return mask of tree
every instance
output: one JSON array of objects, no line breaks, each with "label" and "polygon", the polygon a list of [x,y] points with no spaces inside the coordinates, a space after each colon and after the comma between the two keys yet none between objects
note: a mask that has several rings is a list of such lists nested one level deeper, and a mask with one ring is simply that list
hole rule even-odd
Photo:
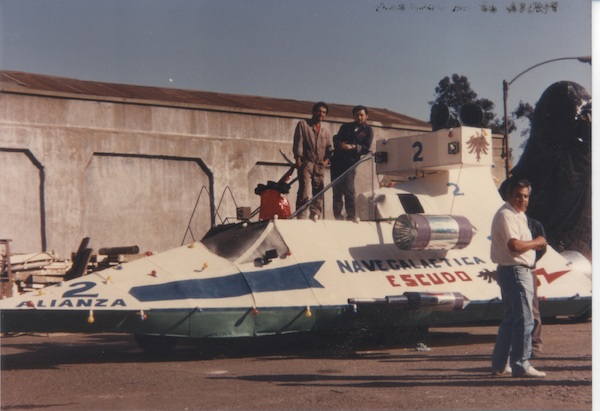
[{"label": "tree", "polygon": [[472,90],[471,86],[466,76],[462,76],[454,73],[451,78],[447,76],[440,81],[435,89],[435,100],[429,102],[430,106],[442,104],[448,107],[451,114],[447,127],[458,127],[460,124],[457,118],[461,106],[470,103],[476,104],[483,110],[483,118],[481,124],[482,127],[491,128],[493,133],[503,134],[503,122],[497,119],[496,115],[493,111],[494,107],[494,103],[488,99],[478,97],[476,92]]},{"label": "tree", "polygon": [[524,118],[529,120],[529,126],[520,132],[521,137],[526,137],[530,133],[530,129],[533,119],[534,112],[534,108],[528,103],[524,103],[523,101],[520,101],[518,107],[510,114],[517,120]]},{"label": "tree", "polygon": [[[526,145],[528,136],[529,134],[534,112],[534,108],[528,103],[524,103],[523,101],[520,101],[518,106],[510,115],[508,119],[508,133],[510,134],[517,130],[516,121],[523,118],[529,120],[529,126],[520,131],[520,136],[526,138],[521,145],[521,149]],[[500,134],[504,134],[504,121],[496,119],[495,123],[500,131],[497,132]]]}]

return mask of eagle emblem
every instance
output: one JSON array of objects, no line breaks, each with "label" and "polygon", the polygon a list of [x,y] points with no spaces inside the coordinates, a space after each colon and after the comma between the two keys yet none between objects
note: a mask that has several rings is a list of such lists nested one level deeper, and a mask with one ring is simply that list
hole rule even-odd
[{"label": "eagle emblem", "polygon": [[468,151],[471,154],[475,152],[476,154],[476,158],[477,162],[480,162],[482,153],[486,155],[488,154],[488,150],[489,144],[486,140],[484,134],[477,132],[475,135],[471,136],[469,140],[467,141]]}]

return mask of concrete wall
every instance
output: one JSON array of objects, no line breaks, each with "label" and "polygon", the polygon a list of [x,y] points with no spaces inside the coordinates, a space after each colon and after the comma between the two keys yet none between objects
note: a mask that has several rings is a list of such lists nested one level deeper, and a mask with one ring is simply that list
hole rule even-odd
[{"label": "concrete wall", "polygon": [[[279,179],[287,170],[279,149],[292,158],[292,137],[298,117],[286,115],[228,112],[189,107],[174,107],[118,101],[98,101],[0,92],[0,239],[12,239],[11,250],[18,253],[53,249],[64,259],[75,251],[83,237],[90,237],[91,248],[138,245],[141,251],[161,251],[202,237],[212,224],[235,220],[237,206],[259,207],[260,198],[253,192],[257,184]],[[364,163],[357,173],[357,192],[371,189],[371,163]],[[420,131],[383,127],[375,122],[375,139],[414,134]],[[343,121],[351,121],[350,113],[346,119],[328,119],[327,127],[333,136]],[[326,217],[332,218],[330,194],[326,199]],[[297,184],[289,195],[291,204],[295,203]]]}]

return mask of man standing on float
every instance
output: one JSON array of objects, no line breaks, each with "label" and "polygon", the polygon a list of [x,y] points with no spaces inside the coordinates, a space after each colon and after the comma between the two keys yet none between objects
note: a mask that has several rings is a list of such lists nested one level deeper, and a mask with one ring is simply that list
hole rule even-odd
[{"label": "man standing on float", "polygon": [[[331,156],[332,147],[331,135],[323,126],[322,122],[328,113],[328,105],[322,101],[313,105],[311,120],[300,120],[295,128],[293,150],[298,170],[299,184],[296,206],[297,210],[307,203],[310,197],[314,196],[324,188],[324,176],[325,170]],[[317,220],[323,217],[323,196],[321,195],[309,205],[310,219]],[[307,218],[307,211],[305,210],[298,215],[298,219]]]},{"label": "man standing on float", "polygon": [[[331,180],[334,181],[359,161],[361,156],[368,153],[373,140],[373,129],[367,124],[368,114],[368,108],[359,105],[353,108],[352,113],[354,118],[354,122],[342,124],[337,134],[333,139],[334,147],[334,154],[331,161]],[[345,202],[346,215],[346,219],[356,221],[355,198],[355,181],[356,169],[352,169],[345,174],[333,187],[333,207],[334,217],[339,220],[343,219],[342,212]]]}]

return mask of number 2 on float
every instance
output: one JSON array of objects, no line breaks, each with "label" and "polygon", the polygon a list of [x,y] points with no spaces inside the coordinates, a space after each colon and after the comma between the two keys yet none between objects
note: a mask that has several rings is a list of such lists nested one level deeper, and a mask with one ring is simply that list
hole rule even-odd
[{"label": "number 2 on float", "polygon": [[417,141],[413,143],[412,147],[417,149],[413,157],[413,162],[421,162],[423,161],[423,157],[421,155],[423,150],[423,146],[421,142],[419,141]]},{"label": "number 2 on float", "polygon": [[447,186],[450,187],[454,187],[453,195],[456,196],[460,196],[464,195],[464,193],[460,191],[460,189],[458,185],[454,183],[447,183]]},{"label": "number 2 on float", "polygon": [[72,289],[68,291],[63,294],[63,298],[70,298],[74,297],[79,298],[88,297],[97,297],[99,294],[85,294],[85,292],[95,287],[96,284],[92,282],[78,282],[70,285],[70,287],[75,287],[79,286],[79,288]]}]

